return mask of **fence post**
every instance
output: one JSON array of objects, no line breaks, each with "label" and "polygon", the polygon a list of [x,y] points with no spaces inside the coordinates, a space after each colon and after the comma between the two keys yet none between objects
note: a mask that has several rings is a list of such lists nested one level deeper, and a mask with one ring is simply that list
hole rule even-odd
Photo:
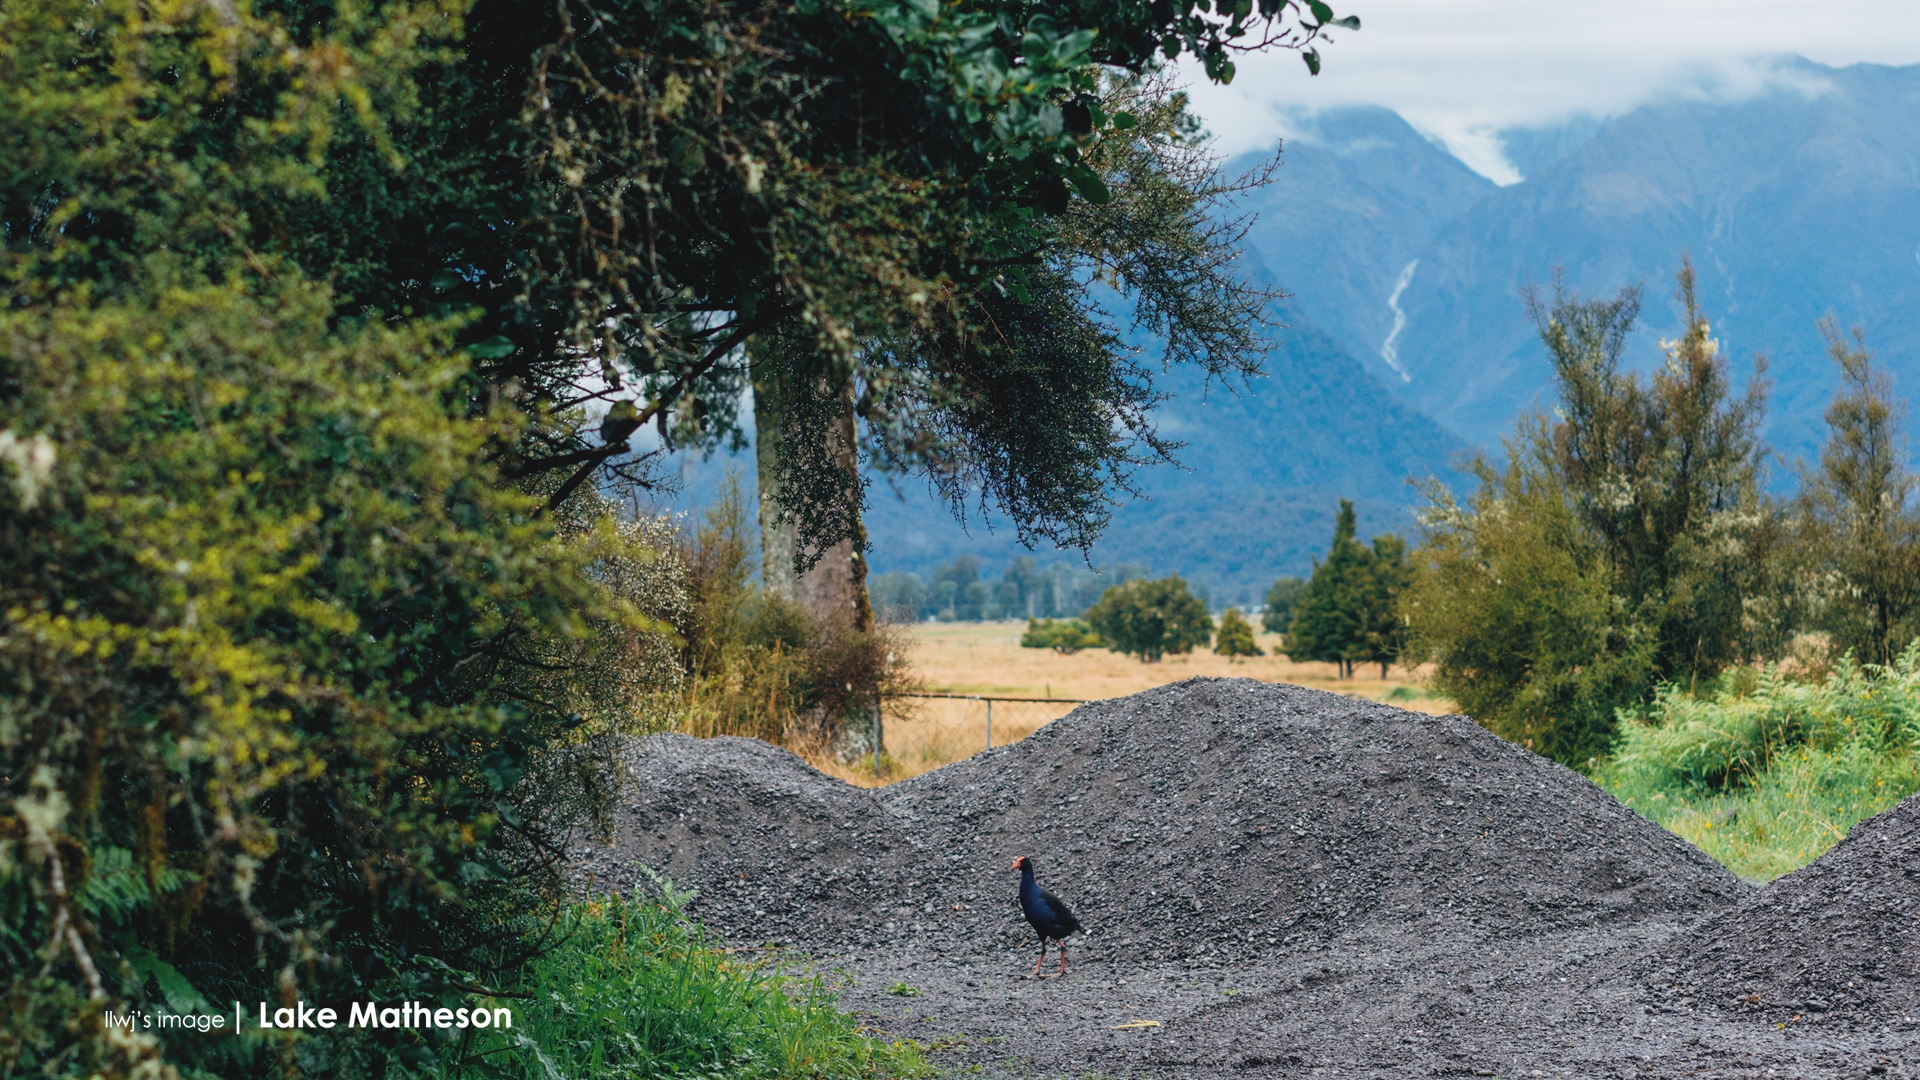
[{"label": "fence post", "polygon": [[873,716],[873,761],[874,775],[877,785],[881,774],[880,758],[882,741],[883,723],[880,702],[876,699],[875,710]]},{"label": "fence post", "polygon": [[989,697],[986,701],[986,749],[991,751],[992,745],[991,725],[993,700]]}]

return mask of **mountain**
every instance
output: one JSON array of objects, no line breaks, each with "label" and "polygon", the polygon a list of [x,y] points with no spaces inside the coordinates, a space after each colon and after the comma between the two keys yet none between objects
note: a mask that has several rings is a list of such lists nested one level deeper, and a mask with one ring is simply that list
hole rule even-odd
[{"label": "mountain", "polygon": [[[1245,236],[1251,267],[1292,295],[1292,308],[1301,318],[1326,332],[1350,357],[1370,359],[1380,377],[1398,382],[1398,373],[1378,362],[1396,327],[1396,285],[1441,228],[1497,189],[1495,185],[1419,134],[1393,111],[1377,107],[1330,109],[1303,123],[1300,131],[1286,141],[1273,183],[1244,197],[1238,210],[1256,216]],[[1250,167],[1257,157],[1233,162],[1229,169]]]},{"label": "mountain", "polygon": [[[1176,572],[1207,586],[1219,603],[1255,603],[1275,576],[1306,573],[1330,540],[1339,498],[1356,501],[1363,536],[1410,529],[1416,493],[1407,481],[1433,474],[1455,480],[1449,469],[1465,445],[1389,393],[1353,357],[1296,311],[1288,311],[1262,378],[1241,386],[1208,385],[1198,373],[1175,370],[1160,383],[1171,396],[1155,413],[1162,433],[1186,444],[1177,454],[1180,467],[1150,466],[1134,478],[1143,498],[1125,501],[1089,558],[1097,568],[1128,562],[1146,564],[1156,576]],[[967,552],[982,557],[991,575],[1022,553],[1008,521],[972,512],[963,526],[918,483],[903,482],[896,493],[883,478],[874,478],[866,520],[874,571],[906,570],[925,576],[941,563]],[[751,487],[751,453],[730,459],[680,461],[684,490],[676,505],[683,508],[711,502],[725,467],[738,467]],[[1041,562],[1082,559],[1080,553],[1035,551]]]},{"label": "mountain", "polygon": [[[1625,284],[1645,283],[1643,326],[1630,343],[1629,364],[1644,371],[1660,361],[1657,338],[1678,336],[1678,314],[1667,297],[1683,251],[1692,253],[1708,318],[1740,370],[1755,351],[1768,354],[1773,384],[1769,435],[1776,449],[1804,457],[1816,448],[1834,379],[1814,325],[1827,310],[1863,327],[1904,392],[1911,393],[1920,370],[1920,67],[1832,69],[1797,59],[1779,64],[1771,90],[1737,101],[1667,100],[1603,122],[1589,117],[1501,133],[1508,157],[1525,179],[1504,189],[1476,174],[1384,108],[1325,111],[1287,140],[1275,183],[1244,197],[1248,275],[1291,292],[1266,377],[1234,394],[1176,371],[1163,384],[1175,396],[1158,411],[1164,432],[1186,442],[1178,468],[1152,467],[1136,478],[1146,499],[1123,504],[1091,558],[1096,566],[1137,561],[1208,584],[1216,600],[1248,602],[1276,575],[1303,573],[1328,540],[1338,498],[1357,500],[1363,534],[1409,528],[1416,497],[1405,479],[1445,471],[1469,444],[1495,449],[1522,409],[1544,401],[1550,368],[1521,302],[1527,285],[1550,283],[1556,265],[1574,290],[1609,295]],[[876,482],[868,515],[874,569],[925,572],[961,553],[981,555],[992,572],[1021,552],[1005,523],[972,513],[965,528],[914,483],[895,493]],[[709,499],[722,462],[688,464],[688,499]],[[1043,563],[1079,554],[1036,552]]]},{"label": "mountain", "polygon": [[1497,133],[1505,157],[1523,177],[1530,177],[1570,155],[1591,140],[1604,125],[1604,121],[1594,116],[1582,114],[1554,124],[1503,129]]},{"label": "mountain", "polygon": [[1407,322],[1396,342],[1402,380],[1376,359],[1372,367],[1409,403],[1472,443],[1489,446],[1512,428],[1514,416],[1546,393],[1548,361],[1523,310],[1522,293],[1529,284],[1547,284],[1558,266],[1577,292],[1609,295],[1625,284],[1645,283],[1642,329],[1630,344],[1630,364],[1644,371],[1660,361],[1656,339],[1679,334],[1679,312],[1668,298],[1683,252],[1692,254],[1704,310],[1739,372],[1756,352],[1768,356],[1772,383],[1769,438],[1788,456],[1813,454],[1824,433],[1821,417],[1835,381],[1814,323],[1827,312],[1862,326],[1903,393],[1912,393],[1920,373],[1920,67],[1853,66],[1840,70],[1797,60],[1782,64],[1772,89],[1735,103],[1681,99],[1649,105],[1601,125],[1586,141],[1515,185],[1488,192],[1432,236],[1399,303]]}]

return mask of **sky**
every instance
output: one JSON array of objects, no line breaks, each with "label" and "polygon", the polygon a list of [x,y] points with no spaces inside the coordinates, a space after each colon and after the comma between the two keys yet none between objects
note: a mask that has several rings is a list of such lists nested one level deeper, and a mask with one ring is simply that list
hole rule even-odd
[{"label": "sky", "polygon": [[1503,128],[1548,125],[1580,114],[1617,116],[1657,96],[1684,95],[1732,100],[1795,76],[1778,58],[1796,54],[1832,67],[1864,62],[1897,65],[1920,63],[1920,2],[1905,0],[1335,0],[1336,15],[1358,14],[1362,29],[1338,33],[1320,48],[1325,67],[1315,78],[1295,52],[1237,56],[1237,77],[1228,88],[1208,84],[1195,65],[1183,66],[1197,108],[1227,154],[1270,147],[1316,109],[1370,103],[1391,108],[1476,170],[1503,184],[1521,179],[1501,153],[1497,132]]}]

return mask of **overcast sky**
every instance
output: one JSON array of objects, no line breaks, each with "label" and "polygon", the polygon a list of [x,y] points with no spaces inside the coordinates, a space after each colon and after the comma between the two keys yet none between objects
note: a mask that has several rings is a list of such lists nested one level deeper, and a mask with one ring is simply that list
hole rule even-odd
[{"label": "overcast sky", "polygon": [[1920,63],[1920,0],[1335,0],[1336,14],[1359,14],[1364,26],[1322,46],[1323,73],[1311,79],[1300,57],[1292,52],[1237,57],[1238,73],[1231,87],[1213,86],[1187,68],[1196,105],[1228,154],[1265,147],[1290,130],[1290,116],[1329,106],[1376,103],[1393,109],[1479,171],[1504,184],[1519,179],[1501,156],[1493,132],[1504,127],[1549,123],[1575,114],[1618,115],[1660,93],[1726,97],[1748,94],[1783,76],[1773,57],[1795,53],[1827,65]]}]

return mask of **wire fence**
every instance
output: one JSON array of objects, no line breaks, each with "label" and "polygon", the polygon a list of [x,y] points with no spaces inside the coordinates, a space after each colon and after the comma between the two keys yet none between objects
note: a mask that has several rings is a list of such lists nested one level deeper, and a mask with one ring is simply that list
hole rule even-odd
[{"label": "wire fence", "polygon": [[[911,775],[974,755],[988,748],[1017,742],[1083,703],[1083,699],[1035,698],[954,694],[889,694],[882,702],[878,745],[887,760],[889,774]],[[861,740],[865,753],[873,754],[876,746],[870,738]]]}]

